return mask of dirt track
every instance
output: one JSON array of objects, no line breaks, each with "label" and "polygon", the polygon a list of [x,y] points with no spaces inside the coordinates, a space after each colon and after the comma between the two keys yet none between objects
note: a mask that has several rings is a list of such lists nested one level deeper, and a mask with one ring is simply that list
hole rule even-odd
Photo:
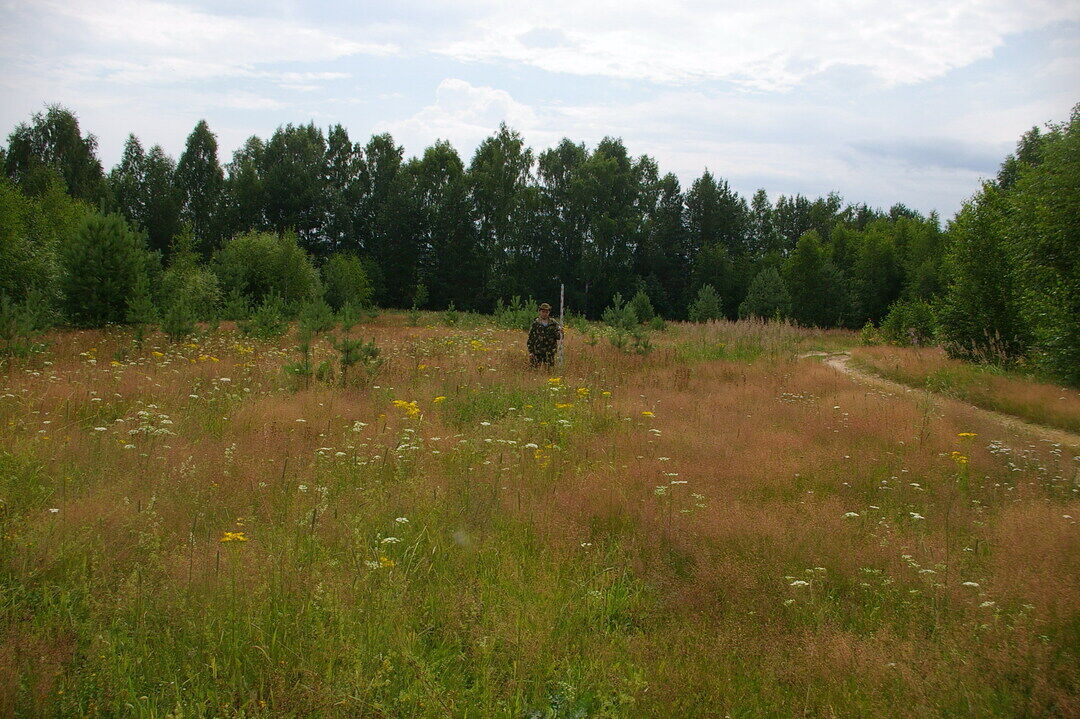
[{"label": "dirt track", "polygon": [[814,357],[823,357],[825,364],[863,384],[897,394],[908,394],[920,397],[948,400],[965,407],[974,415],[996,422],[1016,431],[1028,434],[1043,440],[1072,447],[1080,447],[1080,435],[1067,431],[1048,427],[1028,422],[1015,416],[980,408],[953,398],[940,395],[921,389],[913,388],[875,375],[852,366],[850,353],[834,353],[814,352],[802,355],[803,358]]}]

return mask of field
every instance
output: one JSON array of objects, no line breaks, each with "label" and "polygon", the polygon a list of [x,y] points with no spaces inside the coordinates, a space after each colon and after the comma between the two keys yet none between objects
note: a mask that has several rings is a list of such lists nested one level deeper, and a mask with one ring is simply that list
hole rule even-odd
[{"label": "field", "polygon": [[[646,356],[618,352],[605,338],[569,332],[565,365],[553,373],[531,371],[524,358],[524,335],[467,316],[450,328],[434,313],[409,327],[403,314],[384,314],[352,332],[381,347],[382,366],[318,379],[288,377],[282,366],[297,359],[292,336],[275,343],[252,341],[226,326],[178,346],[157,335],[138,349],[126,331],[56,333],[43,354],[0,375],[0,716],[264,717],[1067,717],[1080,715],[1080,448],[1048,443],[978,418],[957,402],[916,400],[864,387],[804,353],[854,346],[855,334],[749,323],[672,324]],[[324,338],[316,343],[316,363],[337,355]]]}]

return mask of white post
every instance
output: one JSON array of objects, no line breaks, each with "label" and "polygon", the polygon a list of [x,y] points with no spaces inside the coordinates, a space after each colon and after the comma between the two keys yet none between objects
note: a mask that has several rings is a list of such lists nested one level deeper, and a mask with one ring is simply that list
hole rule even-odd
[{"label": "white post", "polygon": [[564,331],[564,283],[560,283],[560,308],[559,321],[560,329],[559,352],[559,366],[562,367],[564,360],[564,341],[563,337]]}]

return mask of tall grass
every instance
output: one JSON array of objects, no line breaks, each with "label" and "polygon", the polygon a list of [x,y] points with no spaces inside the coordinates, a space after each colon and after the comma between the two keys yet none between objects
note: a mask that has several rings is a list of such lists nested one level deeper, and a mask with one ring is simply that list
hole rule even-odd
[{"label": "tall grass", "polygon": [[1080,433],[1080,393],[1076,389],[1039,381],[1018,374],[947,358],[942,350],[934,348],[866,347],[855,350],[853,357],[858,365],[894,381],[948,395],[986,409],[1014,415],[1035,423]]},{"label": "tall grass", "polygon": [[[51,716],[587,717],[690,716],[1067,716],[1076,714],[1078,576],[1076,459],[1067,448],[1028,445],[991,424],[970,425],[947,412],[868,392],[819,364],[794,360],[801,351],[853,342],[853,336],[747,323],[673,326],[644,358],[568,333],[565,365],[551,375],[528,370],[523,333],[484,327],[409,327],[401,315],[385,314],[359,329],[383,350],[377,374],[345,385],[315,382],[299,390],[283,373],[294,343],[250,340],[225,327],[182,346],[151,340],[139,352],[123,332],[58,334],[47,355],[0,378],[0,715]],[[711,345],[760,349],[716,356],[684,349]],[[313,363],[335,355],[322,340],[312,345]]]}]

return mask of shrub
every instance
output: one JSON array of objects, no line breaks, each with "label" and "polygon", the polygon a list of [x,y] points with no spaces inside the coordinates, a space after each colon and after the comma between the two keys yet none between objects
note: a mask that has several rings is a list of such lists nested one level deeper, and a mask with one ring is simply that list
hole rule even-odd
[{"label": "shrub", "polygon": [[933,308],[925,300],[899,300],[893,304],[880,326],[880,334],[883,340],[890,343],[904,346],[911,345],[922,346],[930,343],[935,335],[935,318]]},{"label": "shrub", "polygon": [[288,323],[285,317],[285,309],[283,301],[277,295],[271,294],[266,297],[262,303],[251,315],[250,319],[239,322],[238,325],[241,332],[246,335],[265,340],[272,340],[277,339],[284,335],[288,328]]},{"label": "shrub", "polygon": [[161,328],[172,342],[178,342],[193,334],[196,327],[196,315],[194,309],[185,297],[181,296],[170,302],[162,318]]},{"label": "shrub", "polygon": [[301,329],[311,334],[316,334],[332,330],[337,322],[329,305],[321,298],[317,298],[303,307],[298,318]]},{"label": "shrub", "polygon": [[361,260],[354,255],[342,253],[334,253],[327,261],[322,269],[322,275],[326,302],[336,313],[348,304],[360,308],[370,305],[373,290],[372,286]]},{"label": "shrub", "polygon": [[37,340],[44,326],[41,316],[35,311],[32,297],[23,303],[15,303],[5,294],[0,294],[0,361],[7,363],[13,358],[26,358],[33,354],[44,350],[45,345]]},{"label": "shrub", "polygon": [[643,323],[648,323],[657,315],[648,294],[642,289],[637,292],[631,300],[629,304],[633,310],[638,322]]},{"label": "shrub", "polygon": [[213,268],[225,293],[238,292],[256,303],[261,303],[271,295],[276,295],[285,305],[294,307],[310,301],[321,294],[321,286],[317,271],[293,234],[253,233],[237,235],[226,242],[214,257]]},{"label": "shrub", "polygon": [[535,316],[534,302],[530,299],[527,303],[523,303],[520,297],[515,295],[511,299],[509,304],[505,304],[501,298],[497,300],[494,312],[494,322],[497,327],[524,331],[528,331]]},{"label": "shrub", "polygon": [[144,341],[147,330],[158,321],[158,313],[151,300],[149,282],[148,278],[144,275],[139,278],[129,300],[126,315],[126,320],[133,327],[135,343],[141,348]]},{"label": "shrub", "polygon": [[746,297],[739,307],[739,315],[740,319],[755,317],[763,319],[779,319],[787,316],[790,311],[791,300],[786,286],[778,270],[772,266],[764,269],[755,276],[750,285]]},{"label": "shrub", "polygon": [[93,215],[84,221],[75,235],[62,248],[63,275],[61,285],[66,313],[74,325],[82,327],[99,327],[109,323],[122,323],[125,319],[129,298],[133,293],[139,277],[146,272],[148,256],[141,236],[132,231],[119,215]]},{"label": "shrub", "polygon": [[691,322],[706,322],[712,320],[720,319],[723,315],[721,300],[714,287],[710,283],[701,287],[696,298],[688,307],[688,317]]},{"label": "shrub", "polygon": [[456,308],[454,302],[451,301],[446,309],[442,314],[442,320],[444,324],[449,327],[455,327],[461,322],[461,313]]}]

